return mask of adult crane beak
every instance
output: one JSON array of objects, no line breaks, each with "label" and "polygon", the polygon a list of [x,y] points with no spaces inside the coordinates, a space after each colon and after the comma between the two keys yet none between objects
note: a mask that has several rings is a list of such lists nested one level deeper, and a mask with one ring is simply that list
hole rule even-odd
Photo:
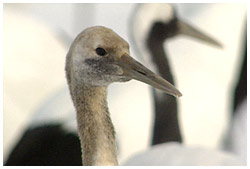
[{"label": "adult crane beak", "polygon": [[163,91],[164,92],[177,97],[183,96],[182,95],[179,90],[174,87],[174,86],[164,79],[154,73],[138,62],[130,56],[126,54],[124,55],[122,55],[118,62],[118,65],[122,67],[123,71],[124,71],[123,76],[129,77],[129,78],[138,80],[139,81],[143,82]]},{"label": "adult crane beak", "polygon": [[208,43],[215,46],[222,48],[222,46],[219,42],[205,34],[205,33],[202,32],[190,25],[180,20],[177,21],[179,34],[183,34],[197,39]]}]

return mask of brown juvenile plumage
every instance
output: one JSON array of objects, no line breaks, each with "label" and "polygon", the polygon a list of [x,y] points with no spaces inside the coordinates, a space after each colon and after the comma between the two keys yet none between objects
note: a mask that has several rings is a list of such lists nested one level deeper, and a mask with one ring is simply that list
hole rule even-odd
[{"label": "brown juvenile plumage", "polygon": [[173,86],[168,82],[155,74],[129,56],[129,46],[127,42],[110,29],[99,26],[91,27],[86,29],[78,35],[72,44],[67,55],[66,62],[66,76],[70,92],[77,114],[78,133],[81,143],[83,165],[118,165],[117,158],[117,153],[115,139],[115,131],[110,116],[107,105],[107,87],[110,83],[117,82],[125,82],[129,80],[134,79],[141,81],[172,95],[177,96],[181,96],[181,93]]}]

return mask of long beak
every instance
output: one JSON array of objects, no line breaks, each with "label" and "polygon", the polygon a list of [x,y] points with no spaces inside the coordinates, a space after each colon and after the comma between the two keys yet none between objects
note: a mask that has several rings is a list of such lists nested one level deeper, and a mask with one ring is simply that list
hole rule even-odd
[{"label": "long beak", "polygon": [[123,75],[133,79],[135,79],[150,85],[154,87],[155,88],[162,90],[164,92],[174,96],[178,97],[182,96],[178,89],[177,89],[171,84],[170,83],[154,73],[128,55],[124,55],[119,59],[118,64],[118,65],[122,67],[124,71],[124,73]]},{"label": "long beak", "polygon": [[216,46],[222,48],[222,46],[219,42],[205,34],[198,30],[192,26],[180,20],[176,21],[178,22],[179,34],[183,34],[197,39],[208,43]]}]

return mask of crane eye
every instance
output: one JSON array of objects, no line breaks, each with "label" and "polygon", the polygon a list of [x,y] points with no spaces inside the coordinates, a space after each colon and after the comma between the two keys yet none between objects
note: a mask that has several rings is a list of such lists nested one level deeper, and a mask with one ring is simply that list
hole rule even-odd
[{"label": "crane eye", "polygon": [[102,48],[96,48],[96,53],[101,56],[103,56],[107,54],[107,52]]}]

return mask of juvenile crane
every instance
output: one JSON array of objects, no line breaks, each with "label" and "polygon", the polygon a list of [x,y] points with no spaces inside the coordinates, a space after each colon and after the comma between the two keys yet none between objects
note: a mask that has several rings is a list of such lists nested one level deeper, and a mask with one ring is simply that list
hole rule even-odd
[{"label": "juvenile crane", "polygon": [[86,29],[77,36],[70,48],[66,58],[66,76],[70,92],[77,114],[78,132],[81,144],[82,152],[82,159],[83,165],[118,165],[115,138],[115,131],[112,123],[110,117],[107,104],[107,88],[110,83],[117,82],[125,82],[134,79],[141,81],[174,96],[181,96],[181,94],[175,87],[165,80],[157,75],[129,56],[129,46],[127,42],[114,32],[111,29],[100,26],[94,26]]}]

